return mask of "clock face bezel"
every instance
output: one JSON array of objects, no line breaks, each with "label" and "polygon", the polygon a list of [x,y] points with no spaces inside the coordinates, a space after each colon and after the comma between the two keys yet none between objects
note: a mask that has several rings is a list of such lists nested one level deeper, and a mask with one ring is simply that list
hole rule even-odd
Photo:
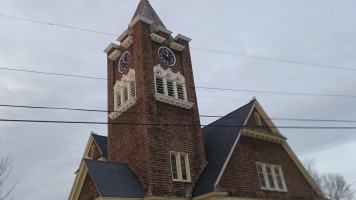
[{"label": "clock face bezel", "polygon": [[[131,56],[129,51],[125,51],[121,56],[118,64],[118,69],[120,73],[124,73],[127,69],[130,61],[130,56]],[[124,63],[122,63],[124,57],[127,53],[128,55],[128,62]],[[121,67],[122,64],[123,64],[127,65],[125,67]],[[121,68],[124,68],[122,71]]]},{"label": "clock face bezel", "polygon": [[[158,50],[158,56],[162,62],[166,65],[170,67],[173,67],[176,63],[176,59],[175,55],[172,50],[164,46],[161,46]],[[166,57],[162,58],[161,55],[160,51],[162,50],[160,49],[165,49],[170,53],[168,53],[167,57]],[[172,55],[174,60],[174,61],[171,65],[170,63],[169,59],[168,61],[167,58],[168,56],[169,58],[169,55]]]}]

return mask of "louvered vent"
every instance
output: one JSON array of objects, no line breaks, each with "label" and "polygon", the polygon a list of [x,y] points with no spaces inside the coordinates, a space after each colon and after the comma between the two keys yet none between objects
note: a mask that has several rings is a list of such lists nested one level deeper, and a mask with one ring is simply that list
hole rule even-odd
[{"label": "louvered vent", "polygon": [[179,84],[177,84],[177,91],[178,99],[183,100],[184,100],[184,95],[183,86]]},{"label": "louvered vent", "polygon": [[171,81],[167,81],[167,91],[168,89],[167,93],[168,91],[168,96],[174,97],[174,95],[173,82]]},{"label": "louvered vent", "polygon": [[164,93],[163,81],[162,78],[158,77],[156,77],[156,89],[157,93],[161,94],[165,94]]}]

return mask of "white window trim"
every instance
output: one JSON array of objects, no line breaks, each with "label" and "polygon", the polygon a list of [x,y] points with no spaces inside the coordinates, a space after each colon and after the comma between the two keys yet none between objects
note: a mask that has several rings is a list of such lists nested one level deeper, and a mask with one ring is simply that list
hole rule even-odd
[{"label": "white window trim", "polygon": [[[187,153],[183,153],[179,152],[171,151],[169,155],[169,159],[171,167],[171,172],[172,180],[178,182],[191,182],[191,177],[189,164],[189,160],[188,155]],[[186,168],[186,172],[187,180],[183,180],[182,175],[180,159],[180,156],[184,156],[185,160]],[[172,166],[171,155],[175,155],[176,159],[177,177],[179,178],[175,179],[173,177],[173,170]]]},{"label": "white window trim", "polygon": [[[109,118],[114,119],[121,115],[121,114],[127,110],[137,102],[136,93],[135,75],[135,71],[132,69],[130,69],[127,75],[123,75],[122,79],[120,81],[116,81],[116,83],[114,86],[114,112],[109,113]],[[131,84],[134,83],[135,85],[135,91],[134,95],[130,95],[132,94],[130,85]],[[128,97],[126,101],[124,101],[123,93],[125,87],[127,90],[127,95]],[[118,100],[117,96],[119,92],[121,96],[121,104],[119,107],[117,100]]]},{"label": "white window trim", "polygon": [[[265,182],[266,186],[267,187],[262,187],[262,185],[259,186],[261,186],[261,189],[266,190],[283,192],[287,192],[287,189],[283,173],[282,168],[281,166],[277,165],[268,164],[259,162],[255,162],[257,174],[258,174],[258,172],[257,165],[261,165]],[[266,166],[269,166],[271,170],[273,180],[275,187],[276,188],[271,188],[270,185],[269,180],[267,175]],[[279,169],[278,170],[280,174],[281,181],[283,186],[283,189],[279,189],[278,183],[276,177],[274,170],[275,167]],[[260,184],[261,184],[260,180],[259,179]]]},{"label": "white window trim", "polygon": [[[155,96],[156,100],[165,103],[180,107],[187,109],[191,109],[194,104],[195,103],[188,102],[186,87],[185,80],[184,76],[179,73],[181,72],[173,73],[169,67],[166,71],[159,65],[158,65],[154,67],[154,71],[155,91]],[[156,78],[158,77],[162,78],[162,79],[164,94],[157,93]],[[169,80],[173,82],[173,88],[174,96],[169,96],[168,93],[167,84],[167,80]],[[184,99],[179,99],[179,97],[177,88],[177,84],[181,85],[183,90],[183,95]]]}]

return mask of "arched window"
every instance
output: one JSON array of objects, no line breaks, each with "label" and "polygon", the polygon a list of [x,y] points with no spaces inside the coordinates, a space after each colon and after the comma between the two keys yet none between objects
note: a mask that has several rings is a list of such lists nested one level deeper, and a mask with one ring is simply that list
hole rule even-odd
[{"label": "arched window", "polygon": [[120,81],[116,81],[116,83],[114,87],[114,111],[116,112],[111,112],[108,116],[112,119],[114,119],[131,107],[131,106],[135,104],[137,100],[136,97],[136,90],[135,75],[135,71],[132,69],[130,69],[127,75],[123,75],[122,79]]},{"label": "arched window", "polygon": [[260,113],[255,112],[254,115],[255,121],[258,126],[262,126],[262,123],[261,118],[259,114]]},{"label": "arched window", "polygon": [[173,105],[188,109],[192,109],[191,108],[194,104],[190,102],[188,102],[187,95],[185,80],[184,76],[179,73],[181,72],[173,73],[169,67],[166,71],[159,65],[158,65],[154,67],[155,83],[155,96],[156,100]]}]

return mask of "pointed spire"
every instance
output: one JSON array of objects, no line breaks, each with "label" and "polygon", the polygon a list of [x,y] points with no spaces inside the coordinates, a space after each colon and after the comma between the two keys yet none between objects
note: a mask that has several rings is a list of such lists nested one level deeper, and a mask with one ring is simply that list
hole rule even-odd
[{"label": "pointed spire", "polygon": [[164,28],[166,28],[162,21],[161,21],[159,17],[150,4],[148,0],[141,0],[136,10],[132,19],[132,20],[136,18],[136,17],[140,15],[148,19],[153,21],[153,23],[151,26],[151,31],[155,30],[158,26],[160,26]]}]

